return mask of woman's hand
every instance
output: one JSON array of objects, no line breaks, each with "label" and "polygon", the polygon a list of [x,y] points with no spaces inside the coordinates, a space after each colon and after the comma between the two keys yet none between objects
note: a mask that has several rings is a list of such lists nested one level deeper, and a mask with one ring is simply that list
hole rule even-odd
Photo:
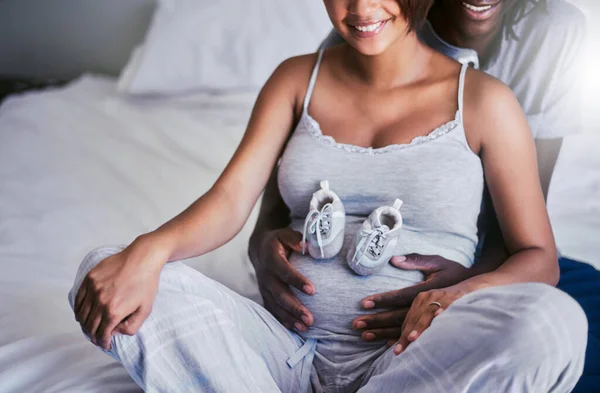
[{"label": "woman's hand", "polygon": [[291,251],[302,252],[302,234],[289,228],[284,228],[271,231],[266,234],[261,244],[255,265],[259,289],[263,299],[265,308],[271,312],[287,329],[295,328],[304,333],[313,323],[314,319],[310,312],[290,290],[290,285],[309,295],[313,295],[315,291],[314,285],[294,268],[288,260]]},{"label": "woman's hand", "polygon": [[401,336],[394,348],[394,352],[397,356],[404,351],[411,343],[417,340],[420,336],[430,325],[435,317],[439,315],[445,310],[454,302],[475,289],[468,285],[462,283],[443,289],[436,289],[420,293],[415,299],[405,318],[402,328]]},{"label": "woman's hand", "polygon": [[160,272],[167,260],[154,246],[152,242],[137,240],[121,252],[105,259],[90,271],[82,283],[76,296],[74,308],[76,319],[94,344],[100,346],[106,350],[110,350],[113,333],[118,333],[134,335],[150,313],[158,287]]},{"label": "woman's hand", "polygon": [[362,305],[365,309],[385,308],[390,310],[359,317],[353,321],[353,327],[358,330],[362,330],[362,337],[364,341],[383,340],[397,340],[402,332],[402,326],[411,305],[419,293],[433,289],[448,287],[468,279],[471,275],[470,269],[466,268],[458,263],[443,258],[439,256],[427,256],[415,254],[392,258],[391,264],[400,269],[421,271],[424,275],[424,281],[416,285],[393,291],[371,296],[363,300]]}]

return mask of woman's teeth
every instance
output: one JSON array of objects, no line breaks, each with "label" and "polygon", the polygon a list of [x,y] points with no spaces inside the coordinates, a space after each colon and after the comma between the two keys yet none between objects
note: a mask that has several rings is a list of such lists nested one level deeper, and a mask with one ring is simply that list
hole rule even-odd
[{"label": "woman's teeth", "polygon": [[492,8],[492,5],[480,6],[476,6],[469,4],[465,2],[462,2],[463,5],[470,10],[474,11],[475,12],[483,12],[488,10]]},{"label": "woman's teeth", "polygon": [[371,25],[361,26],[354,26],[356,29],[362,32],[371,32],[376,30],[381,26],[383,22],[379,22]]}]

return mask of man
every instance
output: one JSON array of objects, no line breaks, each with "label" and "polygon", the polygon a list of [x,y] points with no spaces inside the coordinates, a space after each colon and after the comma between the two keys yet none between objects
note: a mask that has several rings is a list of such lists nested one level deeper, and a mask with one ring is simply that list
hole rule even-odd
[{"label": "man", "polygon": [[[562,0],[436,0],[428,16],[428,22],[418,34],[425,43],[460,62],[482,70],[496,77],[512,88],[528,118],[537,147],[540,176],[545,195],[549,187],[551,175],[559,153],[563,137],[581,129],[579,67],[579,57],[585,33],[585,19],[578,9]],[[279,196],[275,172],[265,192],[258,222],[250,242],[250,257],[257,271],[258,283],[265,305],[286,327],[304,330],[313,324],[313,316],[290,291],[290,285],[310,295],[316,291],[312,283],[296,271],[286,258],[291,251],[301,251],[301,234],[286,228],[289,223],[289,211]],[[452,285],[474,275],[494,270],[507,259],[503,240],[493,214],[487,214],[481,225],[487,229],[480,256],[471,270],[437,256],[412,255],[394,257],[391,262],[395,267],[422,271],[426,280],[415,286],[369,298],[380,311],[359,319],[367,325],[361,330],[364,340],[394,340],[399,337],[404,316],[418,292]],[[585,372],[575,392],[590,392],[600,384],[600,332],[596,326],[600,321],[600,312],[589,306],[599,301],[600,293],[592,294],[586,288],[600,288],[600,272],[587,265],[561,258],[562,275],[559,287],[578,300],[587,313],[591,325]],[[342,41],[333,31],[322,45],[331,46]]]}]

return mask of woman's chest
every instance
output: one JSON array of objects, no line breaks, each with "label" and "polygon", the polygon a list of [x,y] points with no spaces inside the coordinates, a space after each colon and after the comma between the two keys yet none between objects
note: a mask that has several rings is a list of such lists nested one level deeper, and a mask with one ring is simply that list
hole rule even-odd
[{"label": "woman's chest", "polygon": [[323,134],[331,137],[338,142],[362,147],[381,148],[389,145],[410,143],[414,138],[425,136],[443,125],[456,119],[458,103],[453,91],[437,86],[426,88],[405,88],[382,91],[339,86],[328,88],[318,85],[312,98],[307,112],[312,119],[319,124]]},{"label": "woman's chest", "polygon": [[341,199],[348,215],[365,217],[379,206],[388,205],[398,198],[404,201],[402,212],[406,225],[414,224],[423,227],[425,221],[434,228],[440,216],[447,219],[448,214],[441,215],[439,211],[455,212],[458,220],[468,209],[470,217],[478,211],[483,188],[483,171],[480,159],[468,150],[453,136],[448,133],[430,141],[424,140],[422,144],[389,146],[382,150],[364,149],[341,144],[300,127],[289,143],[280,163],[278,182],[282,197],[290,209],[293,217],[304,217],[308,212],[308,207],[311,196],[319,187],[320,180],[329,180],[331,188]]}]

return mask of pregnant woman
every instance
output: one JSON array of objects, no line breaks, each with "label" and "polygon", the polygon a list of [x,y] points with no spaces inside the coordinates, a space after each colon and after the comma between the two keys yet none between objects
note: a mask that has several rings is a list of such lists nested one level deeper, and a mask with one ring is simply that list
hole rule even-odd
[{"label": "pregnant woman", "polygon": [[[84,259],[69,297],[79,323],[90,340],[122,363],[140,387],[150,392],[521,392],[569,392],[582,371],[587,323],[582,310],[571,298],[552,287],[558,280],[556,251],[537,172],[534,144],[524,115],[509,89],[491,77],[467,68],[420,43],[415,32],[422,24],[432,1],[390,0],[324,0],[331,21],[345,42],[329,50],[284,61],[259,94],[246,134],[231,161],[213,187],[184,212],[151,233],[142,235],[127,247],[103,247],[92,252]],[[289,261],[318,288],[311,297],[297,293],[313,312],[314,322],[310,329],[288,330],[261,306],[234,293],[177,261],[209,252],[229,241],[241,229],[279,160],[278,187],[292,215],[292,228],[302,230],[312,196],[322,185],[334,191],[346,210],[342,250],[329,260],[318,260],[297,250]],[[390,348],[380,342],[364,342],[351,322],[369,306],[361,302],[366,296],[416,284],[422,276],[387,265],[370,276],[358,276],[345,261],[364,220],[376,209],[402,199],[403,226],[393,254],[440,255],[468,267],[473,263],[484,178],[511,256],[499,269],[448,288],[432,290],[419,295],[406,316],[400,340]]]}]

